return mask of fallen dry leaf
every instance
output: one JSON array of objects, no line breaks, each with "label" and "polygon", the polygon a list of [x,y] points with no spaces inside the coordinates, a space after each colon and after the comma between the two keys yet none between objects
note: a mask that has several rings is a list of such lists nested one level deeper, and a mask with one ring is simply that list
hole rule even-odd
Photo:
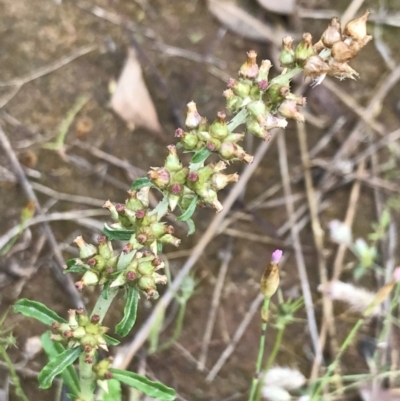
[{"label": "fallen dry leaf", "polygon": [[148,130],[162,135],[163,131],[158,119],[157,113],[154,105],[144,81],[141,67],[136,55],[136,53],[133,49],[129,49],[127,58],[123,69],[111,98],[111,107],[128,125],[132,129],[140,127],[144,128]]},{"label": "fallen dry leaf", "polygon": [[241,8],[233,2],[229,1],[215,0],[208,0],[208,8],[215,18],[230,30],[248,39],[263,42],[271,42],[280,47],[281,45],[281,38],[286,34],[282,32],[277,32],[277,28],[269,26],[256,18]]},{"label": "fallen dry leaf", "polygon": [[257,0],[260,5],[267,10],[274,13],[281,14],[286,14],[284,15],[292,14],[294,11],[296,3],[296,0]]}]

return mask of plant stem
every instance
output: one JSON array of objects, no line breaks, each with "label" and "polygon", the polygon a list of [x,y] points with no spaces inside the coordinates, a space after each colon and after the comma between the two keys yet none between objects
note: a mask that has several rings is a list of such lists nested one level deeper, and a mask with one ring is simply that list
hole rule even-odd
[{"label": "plant stem", "polygon": [[79,396],[81,400],[88,401],[94,401],[94,391],[95,385],[94,387],[95,378],[94,374],[92,370],[93,364],[85,362],[86,355],[84,352],[80,354],[79,361],[80,385],[81,390]]},{"label": "plant stem", "polygon": [[182,331],[183,323],[184,318],[186,309],[186,302],[182,302],[180,306],[177,318],[177,320],[174,332],[171,338],[163,344],[159,346],[157,351],[161,351],[166,349],[173,345],[178,339],[180,336]]},{"label": "plant stem", "polygon": [[339,360],[343,354],[354,338],[364,321],[364,318],[360,318],[350,332],[341,346],[334,360],[328,367],[324,375],[321,379],[320,383],[313,395],[310,401],[317,401],[318,397],[322,390],[329,380],[329,377],[334,370]]},{"label": "plant stem", "polygon": [[113,300],[117,294],[119,290],[119,288],[113,288],[108,291],[108,296],[106,300],[101,293],[95,305],[91,314],[91,316],[96,315],[100,316],[100,323],[102,322]]},{"label": "plant stem", "polygon": [[286,326],[284,325],[280,327],[276,337],[273,349],[271,353],[265,366],[265,372],[267,372],[271,367],[274,362],[282,341],[283,336]]},{"label": "plant stem", "polygon": [[15,388],[15,391],[16,395],[24,401],[29,401],[22,388],[21,385],[18,375],[16,373],[13,362],[9,358],[5,348],[1,347],[0,348],[0,355],[5,362],[10,374],[12,382]]},{"label": "plant stem", "polygon": [[[261,332],[259,348],[256,365],[256,372],[254,377],[252,381],[252,385],[250,395],[248,401],[254,401],[258,386],[260,378],[261,368],[264,352],[265,346],[266,333],[267,325],[267,319],[263,318],[262,328]],[[267,316],[270,302],[270,298],[265,298],[262,310],[262,316]]]}]

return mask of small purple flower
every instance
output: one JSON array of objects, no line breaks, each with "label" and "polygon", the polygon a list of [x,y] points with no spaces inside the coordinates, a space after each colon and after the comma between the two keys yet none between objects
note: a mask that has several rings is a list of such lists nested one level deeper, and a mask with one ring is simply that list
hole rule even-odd
[{"label": "small purple flower", "polygon": [[271,263],[276,264],[278,264],[282,258],[283,252],[282,250],[277,249],[272,253],[271,262]]}]

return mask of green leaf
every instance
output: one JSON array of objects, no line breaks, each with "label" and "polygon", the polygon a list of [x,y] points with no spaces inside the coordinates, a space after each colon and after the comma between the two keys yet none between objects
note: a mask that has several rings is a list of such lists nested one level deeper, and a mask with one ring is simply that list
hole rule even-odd
[{"label": "green leaf", "polygon": [[75,348],[71,348],[66,350],[54,358],[52,358],[48,364],[43,368],[39,374],[38,379],[40,384],[40,388],[45,389],[50,388],[53,380],[56,376],[60,374],[68,367],[73,364],[82,352],[81,347],[77,347]]},{"label": "green leaf", "polygon": [[164,197],[163,198],[157,205],[148,215],[151,216],[155,214],[157,214],[157,221],[159,221],[166,213],[167,215],[169,204],[169,199],[168,201],[169,196],[168,193],[164,193]]},{"label": "green leaf", "polygon": [[120,323],[117,324],[115,331],[119,336],[125,337],[130,331],[134,325],[136,320],[138,303],[139,293],[137,289],[132,287],[128,287],[126,303],[124,309],[124,316]]},{"label": "green leaf", "polygon": [[188,236],[192,235],[195,231],[195,224],[193,220],[191,219],[186,220],[185,222],[188,226],[188,234],[187,234]]},{"label": "green leaf", "polygon": [[69,273],[84,273],[89,269],[87,269],[80,264],[76,264],[77,258],[73,258],[75,259],[70,259],[66,262],[67,266],[67,268],[63,270],[63,272],[64,274]]},{"label": "green leaf", "polygon": [[143,177],[135,180],[131,185],[131,189],[134,190],[138,190],[145,187],[152,187],[153,185],[149,178],[145,177]]},{"label": "green leaf", "polygon": [[159,242],[157,242],[157,254],[163,253],[162,252],[163,248],[163,244]]},{"label": "green leaf", "polygon": [[196,164],[201,163],[207,159],[207,157],[211,155],[213,153],[210,151],[205,147],[203,147],[194,154],[191,160],[191,164]]},{"label": "green leaf", "polygon": [[[77,398],[79,394],[80,390],[79,380],[76,372],[73,366],[69,365],[61,374],[62,379],[67,386],[69,390],[73,395],[73,398]],[[57,342],[53,342],[50,338],[50,332],[45,332],[41,337],[42,345],[50,361],[65,351],[63,345]]]},{"label": "green leaf", "polygon": [[176,395],[175,390],[166,386],[161,383],[152,381],[143,376],[137,374],[133,372],[117,369],[112,368],[109,370],[113,373],[113,378],[134,388],[149,396],[150,397],[165,401],[171,401],[175,399]]},{"label": "green leaf", "polygon": [[14,312],[23,314],[24,316],[34,318],[39,321],[47,325],[52,325],[55,321],[60,323],[64,323],[67,321],[61,317],[55,312],[46,307],[45,305],[39,302],[33,301],[26,299],[21,299],[14,304]]},{"label": "green leaf", "polygon": [[106,300],[108,299],[110,287],[111,282],[109,281],[104,284],[101,294],[101,297],[105,299]]},{"label": "green leaf", "polygon": [[134,250],[128,253],[121,253],[118,259],[117,266],[117,271],[125,270],[127,267],[131,262],[136,254],[136,252],[138,251]]},{"label": "green leaf", "polygon": [[122,241],[129,240],[134,233],[135,231],[131,229],[123,229],[121,228],[115,229],[111,227],[107,224],[105,224],[103,230],[105,235],[111,240],[115,240]]},{"label": "green leaf", "polygon": [[186,221],[191,218],[194,213],[196,209],[198,199],[198,195],[194,195],[192,200],[190,204],[183,214],[178,217],[177,220],[180,221]]},{"label": "green leaf", "polygon": [[107,344],[114,346],[116,346],[120,344],[120,341],[108,335],[104,334],[103,337],[106,340]]},{"label": "green leaf", "polygon": [[121,401],[121,385],[119,381],[114,379],[111,379],[107,381],[108,385],[108,393],[107,393],[102,390],[101,391],[100,399],[103,401]]}]

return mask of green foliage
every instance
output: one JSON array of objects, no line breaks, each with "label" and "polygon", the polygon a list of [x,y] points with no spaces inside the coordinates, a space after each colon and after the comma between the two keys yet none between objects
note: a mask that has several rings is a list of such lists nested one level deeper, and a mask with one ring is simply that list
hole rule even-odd
[{"label": "green foliage", "polygon": [[[62,379],[67,386],[70,392],[74,397],[78,396],[80,390],[79,379],[77,374],[73,366],[70,365],[65,367],[60,373]],[[65,352],[65,348],[59,343],[51,340],[49,332],[45,332],[41,337],[42,346],[49,359],[50,360],[54,360]]]},{"label": "green foliage", "polygon": [[118,323],[115,330],[117,334],[121,336],[121,337],[125,337],[131,330],[135,323],[137,314],[138,303],[139,297],[139,293],[137,289],[132,287],[128,287],[126,297],[126,301],[124,309],[124,314],[123,318],[120,323]]},{"label": "green foliage", "polygon": [[50,388],[54,378],[60,374],[77,360],[82,352],[82,349],[79,347],[67,349],[50,360],[48,364],[41,370],[38,377],[40,388],[45,389]]},{"label": "green foliage", "polygon": [[136,389],[150,397],[164,401],[173,401],[176,397],[175,390],[166,386],[161,383],[152,381],[141,375],[128,371],[116,369],[110,369],[114,379],[119,381],[127,385]]},{"label": "green foliage", "polygon": [[14,308],[14,313],[20,313],[27,317],[33,318],[45,324],[50,326],[55,322],[61,323],[65,323],[67,321],[61,317],[56,313],[48,308],[43,304],[39,302],[33,301],[26,299],[20,299],[15,303]]}]

